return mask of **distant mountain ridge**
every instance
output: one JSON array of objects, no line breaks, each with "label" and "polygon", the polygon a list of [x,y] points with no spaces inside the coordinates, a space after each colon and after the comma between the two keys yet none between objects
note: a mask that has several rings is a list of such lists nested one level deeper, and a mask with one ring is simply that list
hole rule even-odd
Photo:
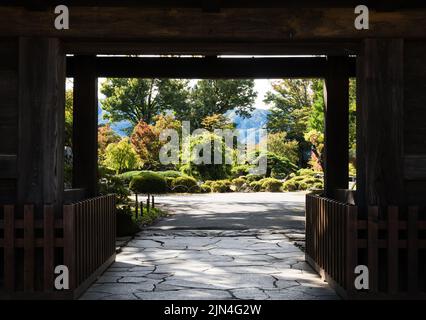
[{"label": "distant mountain ridge", "polygon": [[[251,113],[251,117],[245,118],[241,116],[237,115],[235,110],[230,111],[225,114],[232,122],[236,124],[236,129],[257,129],[266,128],[268,113],[269,115],[269,110],[261,109],[257,108]],[[129,121],[121,121],[121,122],[110,123],[112,129],[121,136],[126,136],[126,129],[131,125]],[[98,110],[98,118],[99,124],[105,124],[109,122],[103,118],[103,111],[99,103]]]}]

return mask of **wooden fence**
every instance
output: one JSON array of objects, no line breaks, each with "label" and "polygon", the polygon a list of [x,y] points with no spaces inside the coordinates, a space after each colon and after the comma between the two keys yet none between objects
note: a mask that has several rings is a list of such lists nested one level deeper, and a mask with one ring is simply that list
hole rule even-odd
[{"label": "wooden fence", "polygon": [[[342,203],[315,195],[306,195],[306,260],[345,298],[426,298],[426,220],[424,214],[416,207],[405,208],[392,206],[387,208],[369,207],[366,212],[360,212],[356,206]],[[367,265],[369,272],[369,290],[355,290],[354,281],[357,275],[354,271],[357,265]]]},{"label": "wooden fence", "polygon": [[[72,204],[64,205],[62,214],[56,216],[52,205],[45,205],[39,219],[33,205],[25,205],[22,212],[15,206],[7,205],[0,208],[0,298],[65,298],[69,299],[78,297],[84,290],[115,258],[115,232],[115,195],[109,195],[86,200]],[[57,265],[64,265],[68,267],[69,273],[69,290],[55,290],[54,285],[55,274],[54,270]]]}]

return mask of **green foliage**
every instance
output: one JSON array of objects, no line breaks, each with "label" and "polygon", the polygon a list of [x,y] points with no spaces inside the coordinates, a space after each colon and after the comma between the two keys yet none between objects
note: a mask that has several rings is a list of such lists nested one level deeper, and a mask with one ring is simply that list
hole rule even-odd
[{"label": "green foliage", "polygon": [[128,206],[125,206],[117,208],[117,214],[116,219],[117,217],[116,229],[117,235],[118,237],[131,236],[140,231],[140,229],[135,221],[134,222],[132,211],[130,207]]},{"label": "green foliage", "polygon": [[203,193],[208,193],[212,192],[212,190],[210,186],[211,185],[203,184],[200,187],[200,192]]},{"label": "green foliage", "polygon": [[179,177],[174,179],[172,182],[172,190],[175,192],[187,192],[189,193],[194,192],[198,192],[199,188],[197,184],[197,180],[192,177],[186,176],[182,176],[184,177]]},{"label": "green foliage", "polygon": [[167,192],[167,186],[165,178],[158,174],[150,172],[144,172],[139,175],[135,176],[131,181],[129,186],[130,190],[135,193],[142,194],[159,194]]},{"label": "green foliage", "polygon": [[[284,179],[289,174],[297,170],[297,166],[291,162],[288,158],[279,156],[271,152],[266,152],[268,153],[259,155],[257,151],[258,158],[267,156],[266,162],[267,160],[267,168],[266,177],[272,177],[278,179]],[[257,160],[255,161],[261,161]]]},{"label": "green foliage", "polygon": [[274,192],[280,192],[281,190],[282,185],[283,185],[281,181],[273,178],[266,178],[259,181],[260,184],[261,182],[261,188],[263,191]]},{"label": "green foliage", "polygon": [[155,115],[164,112],[172,106],[176,108],[181,108],[186,106],[186,101],[188,93],[188,80],[162,79],[147,79],[125,78],[109,78],[102,84],[101,91],[106,97],[102,102],[102,107],[105,112],[105,118],[113,122],[117,122],[125,120],[130,121],[132,126],[127,130],[129,134],[139,121],[151,124]]},{"label": "green foliage", "polygon": [[212,192],[217,192],[221,193],[230,192],[232,191],[231,186],[231,182],[228,180],[225,179],[223,180],[212,181],[210,185],[211,187]]},{"label": "green foliage", "polygon": [[173,170],[168,170],[166,171],[157,171],[156,173],[166,178],[176,178],[181,177],[183,176],[181,172]]},{"label": "green foliage", "polygon": [[261,191],[262,187],[262,183],[259,181],[254,181],[249,183],[249,189],[254,192],[258,192]]},{"label": "green foliage", "polygon": [[104,167],[100,167],[99,170],[100,179],[99,180],[98,187],[100,195],[116,194],[117,204],[127,204],[130,193],[128,188],[128,184],[122,179],[118,176],[114,175],[114,172]]},{"label": "green foliage", "polygon": [[73,127],[73,90],[66,90],[65,97],[65,130],[64,145],[67,146],[72,147]]},{"label": "green foliage", "polygon": [[[227,147],[223,138],[213,133],[205,131],[190,137],[189,150],[184,150],[182,157],[182,160],[189,162],[181,166],[180,171],[186,174],[197,178],[201,180],[216,180],[228,178],[231,169],[231,165],[225,164],[225,155],[228,153],[232,154],[232,150],[228,147]],[[222,153],[222,164],[214,164],[213,155]],[[204,153],[204,151],[208,151],[210,155]]]},{"label": "green foliage", "polygon": [[250,173],[249,172],[249,171],[252,166],[250,165],[244,164],[240,164],[242,165],[237,165],[232,167],[231,170],[231,176],[233,177],[237,177],[244,176]]},{"label": "green foliage", "polygon": [[247,182],[250,183],[254,181],[258,181],[264,178],[264,176],[262,175],[248,174],[246,177]]},{"label": "green foliage", "polygon": [[129,142],[130,141],[126,138],[117,143],[113,143],[108,145],[105,151],[105,159],[103,163],[106,167],[116,171],[117,174],[125,171],[134,169],[138,167],[140,163],[140,161],[135,151]]},{"label": "green foliage", "polygon": [[319,189],[323,189],[323,180],[320,176],[320,172],[316,172],[312,170],[308,169],[300,169],[293,175],[287,180],[283,184],[283,190],[289,191],[306,190]]},{"label": "green foliage", "polygon": [[254,80],[198,80],[196,84],[192,89],[189,96],[189,103],[186,108],[173,108],[178,119],[191,121],[191,125],[197,128],[202,127],[201,122],[205,117],[217,114],[224,114],[230,110],[236,110],[236,113],[244,117],[250,117],[250,112],[254,109],[253,105],[257,94],[254,88]]},{"label": "green foliage", "polygon": [[243,177],[239,177],[237,178],[236,178],[232,180],[232,184],[235,186],[236,190],[237,191],[241,191],[243,186],[246,184],[246,179],[242,178]]},{"label": "green foliage", "polygon": [[284,158],[288,158],[291,162],[295,164],[299,163],[299,143],[295,140],[287,140],[287,132],[277,132],[268,134],[267,139],[267,147],[269,151],[279,156]]}]

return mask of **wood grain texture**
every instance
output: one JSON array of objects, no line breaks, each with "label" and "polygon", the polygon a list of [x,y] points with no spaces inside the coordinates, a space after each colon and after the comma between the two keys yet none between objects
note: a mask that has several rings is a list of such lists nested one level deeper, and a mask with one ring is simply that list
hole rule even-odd
[{"label": "wood grain texture", "polygon": [[95,73],[95,57],[91,56],[78,56],[76,59],[76,67],[74,80],[73,119],[73,188],[85,188],[87,196],[96,196],[97,192],[98,148],[98,142],[97,138],[98,132],[98,82]]},{"label": "wood grain texture", "polygon": [[65,82],[65,55],[62,54],[58,39],[21,38],[19,50],[20,67],[19,74],[19,142],[18,163],[19,169],[18,176],[18,200],[20,204],[29,203],[34,204],[40,213],[42,204],[55,204],[58,210],[62,203],[63,185],[63,141]]},{"label": "wood grain texture", "polygon": [[357,81],[359,88],[359,101],[357,113],[358,122],[357,155],[358,170],[357,177],[357,188],[360,192],[358,200],[361,205],[377,205],[381,206],[395,204],[402,204],[405,200],[403,177],[403,39],[369,39],[364,42],[364,51],[360,59],[359,74]]},{"label": "wood grain texture", "polygon": [[54,25],[55,15],[53,11],[31,11],[24,8],[0,7],[0,36],[38,36],[68,38],[94,39],[139,40],[146,39],[159,40],[164,39],[173,40],[242,40],[256,41],[275,40],[340,39],[360,39],[368,37],[426,37],[426,12],[414,9],[396,12],[370,11],[370,30],[359,31],[354,28],[354,14],[353,7],[345,8],[311,8],[303,10],[299,8],[226,8],[217,13],[203,13],[198,8],[160,8],[102,7],[70,7],[71,28],[67,30],[55,30]]}]

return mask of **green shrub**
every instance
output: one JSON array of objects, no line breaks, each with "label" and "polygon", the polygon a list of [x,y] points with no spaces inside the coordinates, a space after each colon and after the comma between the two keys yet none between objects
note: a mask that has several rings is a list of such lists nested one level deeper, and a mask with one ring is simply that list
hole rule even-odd
[{"label": "green shrub", "polygon": [[116,234],[118,237],[131,236],[140,231],[140,229],[133,219],[132,214],[130,207],[126,206],[118,208],[117,207],[116,222]]},{"label": "green shrub", "polygon": [[181,172],[173,170],[168,170],[166,171],[161,171],[155,172],[166,178],[175,178],[182,177],[183,175]]},{"label": "green shrub", "polygon": [[159,194],[167,192],[167,186],[166,179],[160,175],[152,172],[144,172],[139,175],[135,176],[131,181],[129,187],[134,193],[151,194]]},{"label": "green shrub", "polygon": [[231,176],[233,177],[237,177],[244,176],[248,174],[250,169],[253,166],[249,165],[246,165],[242,164],[244,165],[239,165],[232,167],[231,172]]},{"label": "green shrub", "polygon": [[248,181],[249,183],[254,181],[258,181],[264,178],[264,177],[265,176],[261,175],[250,174],[246,176],[247,183]]},{"label": "green shrub", "polygon": [[176,178],[169,177],[165,177],[167,188],[168,192],[172,192],[173,190],[173,180]]},{"label": "green shrub", "polygon": [[152,171],[148,171],[134,170],[136,171],[131,171],[125,172],[121,174],[117,175],[117,177],[118,177],[124,181],[125,183],[129,184],[134,177],[139,176],[143,173],[147,172],[151,172]]},{"label": "green shrub", "polygon": [[174,179],[172,182],[172,190],[175,192],[181,192],[179,193],[186,192],[197,192],[199,189],[197,184],[197,180],[192,177],[186,176],[182,176],[184,177],[179,177]]},{"label": "green shrub", "polygon": [[289,180],[284,182],[283,185],[283,190],[288,191],[295,191],[299,190],[299,183],[293,179],[291,179]]},{"label": "green shrub", "polygon": [[220,193],[231,192],[231,182],[228,180],[216,180],[218,181],[213,181],[210,185],[212,192],[218,192]]},{"label": "green shrub", "polygon": [[261,191],[262,187],[262,183],[259,181],[254,181],[249,184],[249,189],[254,192],[258,192]]},{"label": "green shrub", "polygon": [[310,169],[299,169],[294,175],[290,175],[288,180],[283,183],[283,190],[290,191],[304,190],[319,189],[323,189],[323,179],[318,178],[321,172],[317,172]]},{"label": "green shrub", "polygon": [[280,192],[283,184],[282,183],[282,182],[276,179],[272,178],[266,178],[259,181],[260,184],[261,182],[261,188],[263,191],[274,192]]},{"label": "green shrub", "polygon": [[180,168],[180,172],[184,175],[194,177],[198,179],[199,177],[200,179],[200,174],[195,166],[192,165],[188,163],[183,165]]},{"label": "green shrub", "polygon": [[130,193],[127,183],[117,176],[109,173],[101,172],[101,176],[98,183],[99,193],[101,195],[116,194],[117,204],[127,204]]},{"label": "green shrub", "polygon": [[206,184],[202,184],[200,187],[200,192],[203,193],[208,193],[212,192],[212,190],[210,186]]},{"label": "green shrub", "polygon": [[240,191],[246,182],[246,179],[239,177],[240,178],[236,178],[232,180],[232,184],[235,186],[237,191]]}]

